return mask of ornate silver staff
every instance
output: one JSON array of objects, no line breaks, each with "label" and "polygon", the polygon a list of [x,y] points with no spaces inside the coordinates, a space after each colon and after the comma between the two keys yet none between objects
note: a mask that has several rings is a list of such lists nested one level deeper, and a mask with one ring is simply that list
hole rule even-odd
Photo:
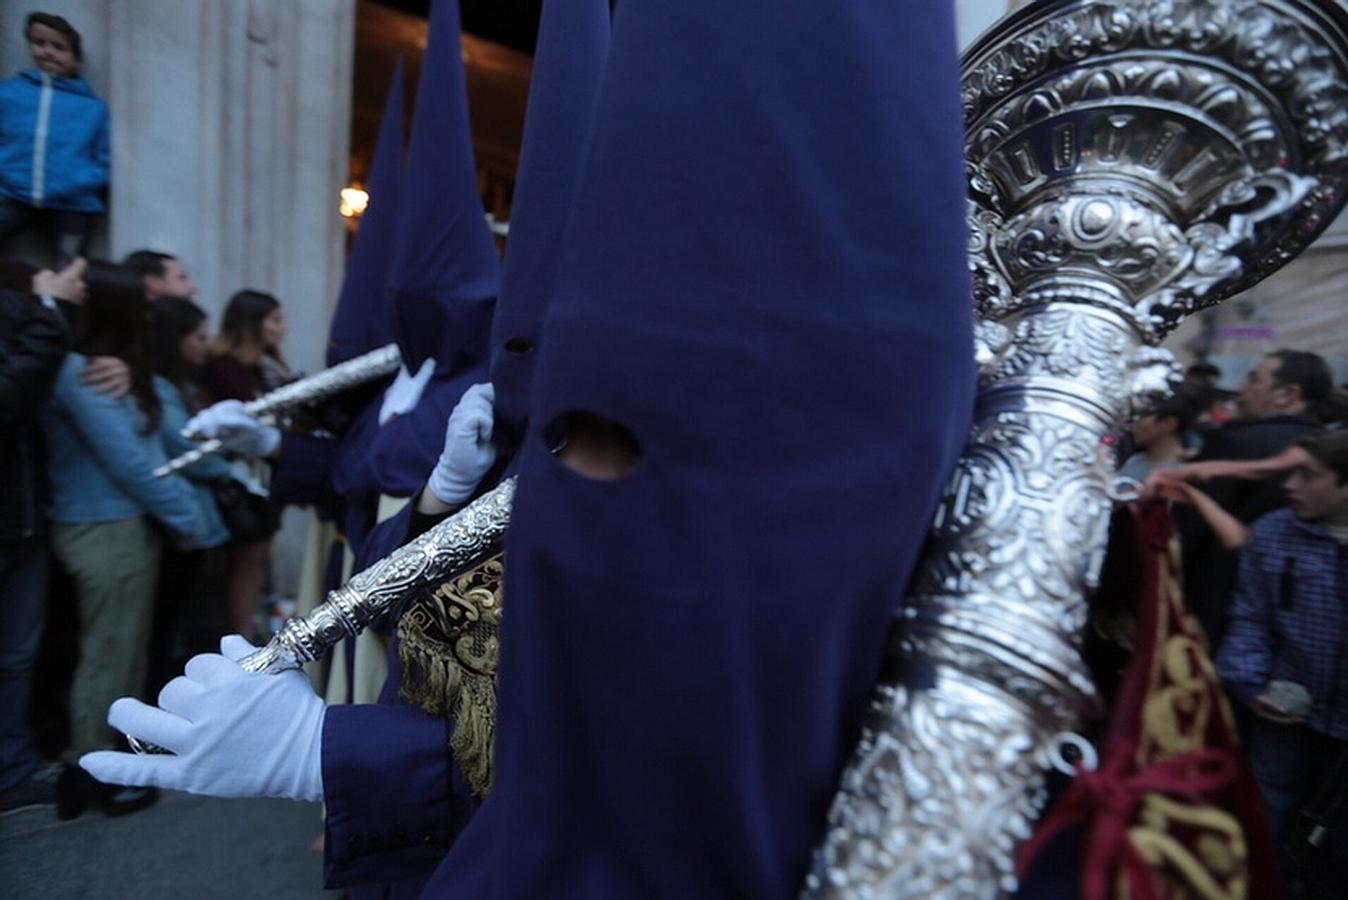
[{"label": "ornate silver staff", "polygon": [[359,634],[370,622],[395,606],[405,596],[419,587],[441,583],[498,549],[508,527],[516,480],[513,476],[415,540],[355,575],[305,617],[290,620],[266,646],[242,660],[240,666],[250,672],[276,673],[320,658],[324,652],[344,639]]},{"label": "ornate silver staff", "polygon": [[991,897],[1014,889],[1013,849],[1030,834],[1044,799],[1043,761],[1058,732],[1076,728],[1097,700],[1079,652],[1086,600],[1102,559],[1111,500],[1100,444],[1133,403],[1165,388],[1174,362],[1155,345],[1186,315],[1254,284],[1304,250],[1342,205],[1348,137],[1348,18],[1337,4],[1307,0],[1059,0],[1032,5],[995,26],[964,57],[962,89],[971,195],[971,264],[978,317],[979,396],[974,430],[934,520],[929,546],[891,634],[885,667],[860,743],[844,774],[804,891],[808,898]]},{"label": "ornate silver staff", "polygon": [[[239,661],[246,671],[273,674],[316,660],[345,638],[355,636],[416,588],[443,582],[499,549],[508,526],[516,479],[512,476],[415,540],[353,576],[305,617],[292,619],[264,647]],[[128,742],[137,753],[162,753],[162,748],[128,735]]]},{"label": "ornate silver staff", "polygon": [[[243,410],[255,418],[318,401],[395,372],[401,364],[400,352],[396,343],[392,343],[310,376],[294,381],[245,404]],[[218,439],[211,439],[155,469],[153,475],[163,477],[176,472],[209,455],[219,452],[224,447]],[[184,434],[191,439],[197,435]]]}]

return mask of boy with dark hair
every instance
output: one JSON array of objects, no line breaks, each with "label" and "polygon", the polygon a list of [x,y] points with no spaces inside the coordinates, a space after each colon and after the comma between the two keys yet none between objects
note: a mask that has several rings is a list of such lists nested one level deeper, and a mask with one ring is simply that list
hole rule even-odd
[{"label": "boy with dark hair", "polygon": [[1277,839],[1286,837],[1294,813],[1348,748],[1348,594],[1348,432],[1325,432],[1298,441],[1305,454],[1285,481],[1291,504],[1256,521],[1251,540],[1242,554],[1228,631],[1217,658],[1219,672],[1233,694],[1251,711],[1244,741]]},{"label": "boy with dark hair", "polygon": [[88,239],[98,217],[105,210],[104,197],[109,179],[108,109],[79,75],[83,52],[79,34],[63,17],[37,12],[28,15],[24,31],[35,67],[0,82],[0,244],[33,225],[47,226],[54,234],[56,255],[63,260],[86,255]]},{"label": "boy with dark hair", "polygon": [[1156,403],[1145,413],[1134,420],[1131,426],[1131,436],[1135,451],[1123,462],[1116,475],[1142,482],[1153,469],[1176,465],[1186,458],[1185,436],[1196,416],[1194,404],[1185,397],[1177,394]]},{"label": "boy with dark hair", "polygon": [[148,276],[163,276],[165,265],[168,261],[175,259],[172,255],[159,251],[147,249],[140,249],[130,253],[122,260],[121,265],[135,272],[143,277]]},{"label": "boy with dark hair", "polygon": [[1189,365],[1185,371],[1185,381],[1200,382],[1210,387],[1215,388],[1219,386],[1222,373],[1220,368],[1207,360],[1200,360]]},{"label": "boy with dark hair", "polygon": [[25,20],[24,35],[31,45],[35,40],[34,27],[38,26],[55,32],[63,37],[76,63],[83,61],[81,34],[66,19],[58,15],[38,11],[29,13]]}]

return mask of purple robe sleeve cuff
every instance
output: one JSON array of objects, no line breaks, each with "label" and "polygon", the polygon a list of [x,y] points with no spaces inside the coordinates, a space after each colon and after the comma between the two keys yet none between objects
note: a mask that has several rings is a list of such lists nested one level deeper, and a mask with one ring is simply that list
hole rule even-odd
[{"label": "purple robe sleeve cuff", "polygon": [[322,739],[322,766],[326,810],[324,875],[326,888],[394,881],[431,874],[466,821],[470,796],[454,796],[462,781],[453,775],[447,723],[408,706],[338,705],[327,710]]}]

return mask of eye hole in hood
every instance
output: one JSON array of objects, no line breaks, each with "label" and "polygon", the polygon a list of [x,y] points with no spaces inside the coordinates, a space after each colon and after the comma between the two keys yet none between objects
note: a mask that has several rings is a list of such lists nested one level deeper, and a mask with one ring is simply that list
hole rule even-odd
[{"label": "eye hole in hood", "polygon": [[594,480],[607,481],[625,478],[640,467],[645,460],[637,436],[624,424],[589,411],[573,410],[558,415],[543,428],[543,437],[551,453],[565,466],[581,476]]}]

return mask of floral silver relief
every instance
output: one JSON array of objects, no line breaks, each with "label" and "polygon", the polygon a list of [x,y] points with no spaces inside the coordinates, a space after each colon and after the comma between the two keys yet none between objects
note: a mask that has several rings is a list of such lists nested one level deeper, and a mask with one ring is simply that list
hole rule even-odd
[{"label": "floral silver relief", "polygon": [[1185,316],[1251,286],[1302,252],[1341,208],[1348,172],[1348,17],[1339,3],[1304,0],[1052,0],[1032,5],[997,24],[964,55],[962,76],[979,391],[973,432],[935,515],[928,548],[889,638],[883,677],[830,810],[825,840],[814,856],[803,895],[810,898],[997,897],[1015,890],[1014,849],[1031,833],[1044,801],[1044,760],[1056,733],[1077,728],[1099,705],[1080,654],[1081,634],[1105,545],[1112,473],[1100,443],[1135,407],[1165,392],[1176,366],[1158,344]]}]

